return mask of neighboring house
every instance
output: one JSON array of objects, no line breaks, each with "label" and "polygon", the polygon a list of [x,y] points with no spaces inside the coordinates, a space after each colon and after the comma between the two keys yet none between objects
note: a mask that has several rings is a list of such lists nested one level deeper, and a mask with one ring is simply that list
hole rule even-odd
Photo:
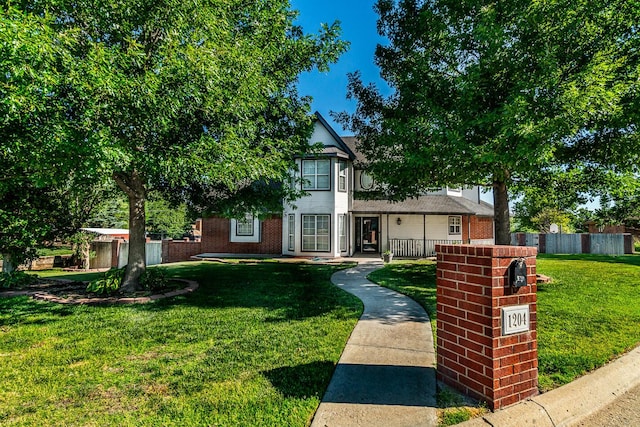
[{"label": "neighboring house", "polygon": [[463,189],[445,189],[401,202],[392,203],[384,200],[361,200],[354,197],[355,193],[373,188],[375,184],[369,175],[357,167],[363,160],[357,151],[354,138],[340,138],[320,114],[316,113],[316,121],[310,144],[323,143],[324,149],[316,155],[300,155],[295,160],[308,195],[295,201],[295,206],[284,206],[283,215],[263,221],[249,216],[237,219],[203,218],[201,253],[277,254],[308,257],[345,257],[360,253],[377,254],[390,249],[397,256],[417,257],[434,255],[435,243],[466,243],[493,244],[493,206],[481,201],[479,188]]},{"label": "neighboring house", "polygon": [[[594,234],[619,234],[628,233],[633,235],[636,240],[640,239],[640,228],[634,227],[626,224],[612,225],[600,225],[594,221],[587,221],[586,224],[588,228],[588,232]],[[632,219],[628,222],[636,224],[638,223],[638,219]]]}]

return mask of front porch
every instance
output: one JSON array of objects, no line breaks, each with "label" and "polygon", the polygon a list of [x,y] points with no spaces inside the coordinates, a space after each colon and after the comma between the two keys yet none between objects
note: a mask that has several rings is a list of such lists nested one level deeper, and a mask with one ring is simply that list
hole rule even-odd
[{"label": "front porch", "polygon": [[389,250],[393,253],[395,257],[419,258],[436,257],[435,246],[438,244],[463,244],[462,240],[429,239],[401,239],[389,238]]}]

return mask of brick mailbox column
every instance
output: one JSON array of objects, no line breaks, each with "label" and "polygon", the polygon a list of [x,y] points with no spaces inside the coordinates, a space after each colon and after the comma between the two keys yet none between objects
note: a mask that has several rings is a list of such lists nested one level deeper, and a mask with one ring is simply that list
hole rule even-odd
[{"label": "brick mailbox column", "polygon": [[[437,245],[437,375],[439,380],[467,394],[487,402],[492,410],[499,409],[537,394],[538,376],[536,314],[536,247],[452,245]],[[515,288],[510,286],[509,267],[513,261],[523,258],[526,263],[526,286]]]}]

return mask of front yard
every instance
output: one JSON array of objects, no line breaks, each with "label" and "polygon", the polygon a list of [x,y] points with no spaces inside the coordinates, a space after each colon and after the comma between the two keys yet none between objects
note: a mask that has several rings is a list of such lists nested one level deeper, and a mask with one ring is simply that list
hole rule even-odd
[{"label": "front yard", "polygon": [[330,284],[329,277],[338,267],[268,263],[234,265],[206,263],[184,263],[166,267],[171,275],[199,281],[200,289],[191,295],[167,299],[144,305],[94,307],[59,305],[34,301],[27,296],[0,300],[0,425],[47,425],[190,426],[213,425],[238,426],[305,426],[312,417],[362,308],[359,301]]},{"label": "front yard", "polygon": [[[537,272],[552,277],[552,283],[538,284],[538,322],[539,382],[542,392],[567,383],[589,371],[601,366],[617,356],[640,344],[640,255],[616,256],[582,255],[541,255],[537,258]],[[384,269],[373,272],[369,277],[372,281],[409,295],[423,306],[433,321],[436,315],[436,298],[435,261],[407,262],[392,263]]]}]

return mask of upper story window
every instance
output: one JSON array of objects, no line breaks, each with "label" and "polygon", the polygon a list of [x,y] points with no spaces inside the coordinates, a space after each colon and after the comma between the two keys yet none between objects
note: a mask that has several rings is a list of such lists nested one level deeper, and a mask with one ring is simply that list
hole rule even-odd
[{"label": "upper story window", "polygon": [[459,216],[450,216],[449,215],[448,220],[449,235],[460,235],[461,233],[461,224],[462,226],[461,217]]},{"label": "upper story window", "polygon": [[343,160],[339,160],[338,163],[339,168],[338,183],[338,190],[343,192],[347,191],[347,186],[348,180],[347,182],[348,171],[347,162]]},{"label": "upper story window", "polygon": [[304,182],[303,187],[304,190],[330,190],[330,159],[316,159],[314,160],[302,160],[302,166],[303,178]]},{"label": "upper story window", "polygon": [[374,181],[372,176],[367,173],[363,171],[360,175],[360,182],[361,188],[365,190],[369,190],[373,188],[374,185]]}]

